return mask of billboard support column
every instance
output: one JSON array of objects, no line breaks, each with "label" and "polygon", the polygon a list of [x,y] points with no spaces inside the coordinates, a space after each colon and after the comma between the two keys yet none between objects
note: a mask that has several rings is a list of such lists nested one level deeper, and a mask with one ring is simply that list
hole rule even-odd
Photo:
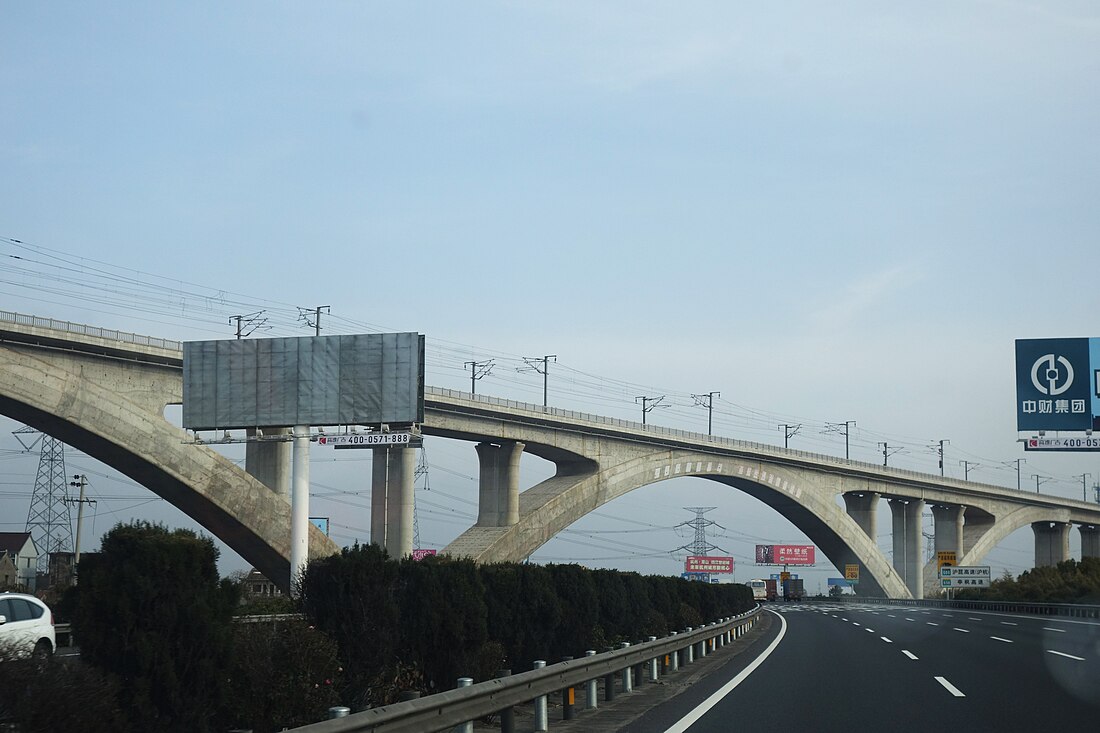
[{"label": "billboard support column", "polygon": [[411,554],[413,541],[414,487],[416,456],[415,449],[406,447],[390,447],[387,452],[389,456],[389,468],[388,485],[386,489],[387,501],[386,541],[385,546],[391,558],[398,559]]},{"label": "billboard support column", "polygon": [[877,540],[877,511],[880,494],[872,492],[850,492],[843,495],[847,513],[872,540]]},{"label": "billboard support column", "polygon": [[921,526],[924,502],[918,499],[908,499],[896,498],[889,501],[892,519],[893,566],[900,576],[914,599],[923,599],[923,538]]},{"label": "billboard support column", "polygon": [[372,450],[371,520],[370,542],[384,549],[387,545],[387,511],[390,462],[390,453],[388,447],[379,447]]},{"label": "billboard support column", "polygon": [[1067,523],[1043,521],[1031,523],[1035,538],[1035,559],[1034,563],[1036,567],[1052,566],[1069,559],[1069,531],[1071,525]]},{"label": "billboard support column", "polygon": [[310,426],[298,425],[293,428],[293,469],[291,504],[290,586],[292,595],[298,596],[301,577],[308,562],[309,496],[309,462]]}]

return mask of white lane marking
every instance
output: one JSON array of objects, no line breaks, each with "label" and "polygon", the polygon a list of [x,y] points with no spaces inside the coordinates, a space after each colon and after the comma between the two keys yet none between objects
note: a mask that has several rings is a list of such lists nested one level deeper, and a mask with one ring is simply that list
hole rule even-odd
[{"label": "white lane marking", "polygon": [[968,620],[975,621],[981,621],[981,619],[979,618],[973,617],[969,617]]},{"label": "white lane marking", "polygon": [[943,677],[937,676],[934,678],[955,697],[966,697],[962,692]]},{"label": "white lane marking", "polygon": [[847,618],[843,618],[842,616],[841,620],[847,622],[848,620]]},{"label": "white lane marking", "polygon": [[905,620],[911,622],[915,622],[915,619],[909,618],[905,618]]},{"label": "white lane marking", "polygon": [[943,614],[943,617],[948,618],[953,618],[953,615],[949,614]]},{"label": "white lane marking", "polygon": [[933,622],[926,622],[927,625],[937,626],[940,624]]},{"label": "white lane marking", "polygon": [[917,656],[911,652],[907,650],[902,650],[902,653],[912,660],[918,660]]},{"label": "white lane marking", "polygon": [[990,636],[991,639],[1006,643],[1014,643],[1010,640],[999,637],[994,636]]},{"label": "white lane marking", "polygon": [[1001,624],[1004,625],[1014,626],[1018,626],[1018,624],[1014,622],[1003,622],[1002,620]]},{"label": "white lane marking", "polygon": [[867,632],[874,633],[874,630],[870,628],[865,627],[865,629]]},{"label": "white lane marking", "polygon": [[853,625],[860,626],[861,624],[857,622],[853,622],[852,621]]},{"label": "white lane marking", "polygon": [[969,630],[955,627],[954,626],[953,630],[964,633],[970,633]]},{"label": "white lane marking", "polygon": [[893,643],[892,640],[884,636],[883,636],[881,637],[880,637],[884,642],[889,643]]},{"label": "white lane marking", "polygon": [[736,676],[700,704],[676,723],[665,731],[665,733],[683,733],[742,682],[770,655],[784,638],[787,628],[787,623],[781,614],[775,614],[782,624],[777,638],[766,648],[762,654]]},{"label": "white lane marking", "polygon": [[1047,652],[1053,654],[1072,659],[1079,661],[1085,661],[1085,659],[1081,657],[1053,650],[1048,649]]},{"label": "white lane marking", "polygon": [[892,618],[896,618],[896,616],[892,614],[888,614],[888,617]]},{"label": "white lane marking", "polygon": [[1060,629],[1049,627],[1043,627],[1043,631],[1044,630],[1060,633],[1065,633],[1065,629]]}]

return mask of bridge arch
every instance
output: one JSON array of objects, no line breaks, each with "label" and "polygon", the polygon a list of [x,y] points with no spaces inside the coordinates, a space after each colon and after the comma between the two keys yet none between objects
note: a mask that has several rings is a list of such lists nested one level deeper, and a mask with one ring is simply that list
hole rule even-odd
[{"label": "bridge arch", "polygon": [[[0,413],[57,438],[121,472],[186,513],[271,579],[289,578],[290,504],[229,460],[205,446],[191,444],[189,435],[163,418],[164,405],[180,398],[181,386],[179,371],[165,368],[159,378],[149,379],[150,365],[141,365],[141,378],[135,378],[126,365],[94,357],[54,352],[47,358],[6,343],[0,350],[3,378],[0,382]],[[339,551],[335,544],[315,527],[310,526],[310,555],[321,556]]]},{"label": "bridge arch", "polygon": [[555,476],[522,493],[520,519],[512,527],[473,527],[443,551],[466,555],[465,548],[479,547],[473,558],[482,561],[520,561],[584,515],[636,489],[673,478],[692,476],[715,481],[742,491],[776,509],[808,536],[835,566],[858,561],[866,570],[865,587],[870,593],[884,593],[893,597],[907,597],[909,592],[875,542],[836,504],[834,495],[812,486],[798,469],[692,451],[664,450],[647,452],[579,476]]}]

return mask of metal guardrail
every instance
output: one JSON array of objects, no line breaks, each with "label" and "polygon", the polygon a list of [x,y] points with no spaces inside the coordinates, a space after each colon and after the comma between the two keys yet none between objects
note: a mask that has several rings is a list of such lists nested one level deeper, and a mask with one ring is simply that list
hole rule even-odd
[{"label": "metal guardrail", "polygon": [[46,328],[76,334],[140,345],[172,350],[181,350],[181,342],[120,331],[105,329],[87,325],[6,311],[0,311],[0,320],[12,323],[39,328]]},{"label": "metal guardrail", "polygon": [[[1053,616],[1100,619],[1100,605],[997,601],[967,600],[862,598],[857,596],[847,596],[838,598],[844,603],[875,603],[919,607],[960,609],[1012,613],[1028,615]],[[832,601],[839,599],[828,599]]]},{"label": "metal guardrail", "polygon": [[672,654],[684,654],[684,659],[690,662],[697,647],[701,647],[701,656],[740,637],[757,622],[762,609],[758,606],[752,611],[705,626],[625,648],[572,660],[435,694],[427,697],[381,707],[292,729],[306,733],[428,733],[432,731],[446,731],[458,726],[600,678],[604,678]]},{"label": "metal guardrail", "polygon": [[[304,613],[283,613],[279,614],[247,615],[232,617],[231,622],[239,624],[262,623],[270,623],[284,621],[300,621],[305,619]],[[67,622],[54,624],[55,637],[59,637],[58,646],[74,646],[72,624]],[[59,639],[64,639],[68,644],[62,644]]]}]

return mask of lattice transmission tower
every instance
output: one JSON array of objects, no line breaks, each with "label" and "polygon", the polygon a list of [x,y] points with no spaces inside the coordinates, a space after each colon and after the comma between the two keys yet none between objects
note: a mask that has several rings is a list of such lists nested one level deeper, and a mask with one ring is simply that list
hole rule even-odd
[{"label": "lattice transmission tower", "polygon": [[[52,553],[73,552],[72,524],[68,492],[69,486],[64,457],[64,442],[29,427],[24,427],[13,433],[27,452],[33,450],[36,444],[40,444],[40,458],[25,530],[29,532],[39,551],[37,572],[48,572],[49,558]],[[32,440],[23,438],[31,435],[37,436]]]},{"label": "lattice transmission tower", "polygon": [[420,448],[418,463],[414,475],[414,492],[413,515],[413,534],[414,532],[413,545],[414,549],[421,549],[417,505],[415,498],[416,481],[423,478],[423,490],[430,491],[428,468],[425,449],[422,445]]},{"label": "lattice transmission tower", "polygon": [[704,518],[704,514],[718,507],[684,507],[685,510],[696,513],[696,518],[690,521],[681,523],[678,527],[688,527],[694,529],[694,539],[692,543],[680,547],[675,551],[688,551],[691,555],[702,556],[707,556],[714,550],[725,550],[707,541],[707,528],[714,527],[725,528],[713,521]]}]

